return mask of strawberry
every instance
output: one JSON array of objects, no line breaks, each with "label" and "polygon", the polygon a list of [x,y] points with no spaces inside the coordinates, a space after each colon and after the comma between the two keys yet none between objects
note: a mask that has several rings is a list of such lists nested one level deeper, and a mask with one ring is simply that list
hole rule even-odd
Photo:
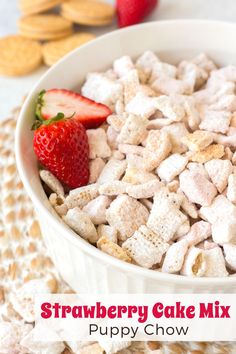
[{"label": "strawberry", "polygon": [[35,153],[40,163],[50,171],[54,175],[66,186],[72,189],[88,184],[89,176],[89,151],[88,140],[85,128],[79,121],[78,119],[72,118],[65,118],[63,113],[58,113],[57,116],[50,120],[44,121],[36,120],[32,128],[35,129],[34,136],[33,145]]},{"label": "strawberry", "polygon": [[133,25],[139,23],[148,15],[152,12],[158,3],[158,0],[117,0],[116,4],[117,6],[118,21],[119,27],[123,27]]},{"label": "strawberry", "polygon": [[66,117],[73,116],[77,119],[87,128],[95,128],[102,124],[106,119],[112,112],[107,106],[89,99],[75,92],[64,89],[52,89],[47,91],[43,91],[39,94],[36,111],[37,115],[44,119],[50,119],[57,115],[58,112],[62,112]]}]

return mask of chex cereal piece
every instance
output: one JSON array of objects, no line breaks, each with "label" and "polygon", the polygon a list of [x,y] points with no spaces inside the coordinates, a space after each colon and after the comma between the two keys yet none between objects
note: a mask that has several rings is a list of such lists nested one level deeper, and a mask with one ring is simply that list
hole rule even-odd
[{"label": "chex cereal piece", "polygon": [[194,247],[190,247],[185,256],[185,259],[183,265],[181,269],[180,274],[188,276],[194,276],[201,277],[205,275],[207,263],[205,258],[205,254],[204,251],[199,248]]},{"label": "chex cereal piece", "polygon": [[[189,201],[189,200],[181,190],[180,188],[179,190],[179,184],[177,188],[175,191],[176,192],[181,195],[182,199],[181,207],[185,213],[191,217],[193,219],[197,219],[198,217],[198,210],[195,204]],[[168,186],[169,190],[170,190],[169,184]]]},{"label": "chex cereal piece", "polygon": [[188,249],[188,242],[185,240],[181,240],[177,242],[172,244],[167,251],[164,260],[162,267],[162,272],[171,273],[177,273],[181,270],[184,260],[186,254]]},{"label": "chex cereal piece", "polygon": [[234,220],[230,220],[230,216],[229,219],[220,219],[213,223],[212,228],[212,235],[213,241],[221,245],[225,243],[236,243],[236,217]]},{"label": "chex cereal piece", "polygon": [[202,121],[200,124],[200,129],[204,129],[212,132],[221,133],[225,134],[228,131],[230,123],[231,117],[231,113],[226,111],[212,111],[208,110],[204,112],[204,116]]},{"label": "chex cereal piece", "polygon": [[212,202],[214,198],[217,194],[217,191],[214,185],[206,178],[202,175],[202,174],[186,170],[180,174],[180,188],[191,202],[194,203],[199,204],[203,206],[209,206]]},{"label": "chex cereal piece", "polygon": [[127,348],[131,345],[131,341],[113,341],[104,338],[99,340],[99,344],[104,350],[106,354],[113,354],[118,353],[118,352],[123,350],[123,349]]},{"label": "chex cereal piece", "polygon": [[95,158],[89,162],[89,172],[90,170],[89,184],[91,184],[96,183],[105,165],[105,163],[103,159],[101,158]]},{"label": "chex cereal piece", "polygon": [[108,144],[107,143],[107,139],[105,131],[101,128],[97,128],[99,129],[89,129],[86,131],[87,133],[89,145],[89,157],[90,159],[94,159],[98,157],[102,158],[106,158],[110,156],[111,154],[111,150]]},{"label": "chex cereal piece", "polygon": [[151,84],[157,79],[161,76],[167,76],[165,77],[175,78],[177,74],[177,68],[173,65],[159,61],[159,62],[154,63],[153,67],[152,68],[151,76],[149,80],[149,84]]},{"label": "chex cereal piece", "polygon": [[120,115],[124,113],[125,111],[125,106],[122,95],[121,98],[118,99],[115,104],[114,110],[117,115]]},{"label": "chex cereal piece", "polygon": [[124,125],[123,126],[117,139],[118,143],[131,144],[138,145],[146,138],[147,134],[147,130],[148,120],[145,118],[141,116],[130,114],[125,121]]},{"label": "chex cereal piece", "polygon": [[100,174],[100,175],[97,181],[100,185],[101,184],[114,181],[119,180],[125,172],[127,166],[127,162],[124,160],[122,160],[110,159],[104,167]]},{"label": "chex cereal piece", "polygon": [[135,168],[132,168],[128,167],[125,172],[125,174],[123,178],[122,177],[122,181],[135,185],[141,184],[154,180],[158,180],[158,178],[154,173],[146,172],[146,171]]},{"label": "chex cereal piece", "polygon": [[227,193],[227,197],[231,202],[235,204],[236,202],[236,174],[230,174],[230,176],[228,178],[228,184]]},{"label": "chex cereal piece", "polygon": [[213,74],[219,78],[224,80],[227,81],[231,81],[235,82],[236,80],[236,67],[233,65],[228,65],[226,66],[221,68],[213,72]]},{"label": "chex cereal piece", "polygon": [[159,177],[166,182],[170,182],[183,171],[188,162],[188,158],[179,154],[172,154],[160,163],[160,164],[156,171]]},{"label": "chex cereal piece", "polygon": [[78,354],[104,354],[104,350],[103,349],[98,343],[93,343],[95,344],[91,344],[87,346],[85,346],[80,349],[79,348]]},{"label": "chex cereal piece", "polygon": [[110,126],[109,125],[106,133],[107,135],[107,139],[108,145],[109,145],[111,149],[117,149],[118,145],[117,139],[119,134],[119,133]]},{"label": "chex cereal piece", "polygon": [[112,196],[116,196],[121,194],[125,194],[128,185],[127,183],[123,181],[115,180],[116,181],[107,182],[102,184],[99,188],[99,192],[101,195]]},{"label": "chex cereal piece", "polygon": [[41,46],[38,42],[16,35],[12,35],[0,39],[0,49],[1,53],[0,62],[0,74],[10,76],[18,76],[25,75],[33,71],[41,65],[42,59],[42,50]]},{"label": "chex cereal piece", "polygon": [[14,309],[25,321],[30,323],[35,321],[34,304],[34,297],[38,294],[48,294],[52,292],[50,287],[46,280],[47,279],[34,279],[27,282],[17,290],[17,292],[11,294],[10,300],[12,305]]},{"label": "chex cereal piece", "polygon": [[142,82],[147,82],[150,77],[152,70],[152,69],[155,64],[156,63],[160,61],[158,58],[152,51],[148,50],[149,51],[145,51],[137,60],[135,64],[136,68],[139,70],[141,78],[140,76],[140,78]]},{"label": "chex cereal piece", "polygon": [[[203,242],[203,248],[206,250],[207,250],[214,248],[219,246],[214,242],[208,241],[207,241],[207,240]],[[202,243],[201,242],[198,246],[199,248],[202,244]]]},{"label": "chex cereal piece", "polygon": [[178,78],[181,80],[191,83],[192,89],[194,92],[194,89],[198,89],[205,83],[208,78],[208,73],[203,69],[199,67],[194,63],[184,60],[179,63],[178,68]]},{"label": "chex cereal piece", "polygon": [[30,353],[37,354],[42,354],[46,353],[55,354],[61,354],[65,348],[65,344],[62,342],[56,342],[52,341],[48,342],[44,341],[35,341],[34,330],[33,330],[27,334],[21,341],[21,345],[27,349]]},{"label": "chex cereal piece", "polygon": [[60,196],[64,196],[64,190],[62,185],[58,179],[49,171],[45,170],[40,170],[39,175],[40,173],[40,177],[47,186],[54,192],[58,195]]},{"label": "chex cereal piece", "polygon": [[139,202],[143,202],[141,203],[146,207],[147,207],[148,210],[151,210],[153,205],[153,204],[149,199],[143,198],[139,200],[141,201]]},{"label": "chex cereal piece", "polygon": [[179,154],[186,152],[187,149],[181,141],[181,138],[187,134],[189,133],[184,123],[174,123],[164,127],[163,127],[161,131],[168,133],[171,141],[172,147],[172,153],[181,153]]},{"label": "chex cereal piece", "polygon": [[174,180],[167,184],[168,190],[171,192],[177,192],[179,188],[179,180],[175,179]]},{"label": "chex cereal piece", "polygon": [[145,169],[149,170],[147,171],[151,171],[154,169],[168,156],[170,152],[172,147],[168,133],[167,133],[163,131],[151,130],[148,135],[146,144],[146,148],[143,155],[145,164]]},{"label": "chex cereal piece", "polygon": [[95,199],[89,202],[83,209],[83,210],[90,218],[93,223],[93,224],[97,225],[106,223],[106,210],[109,206],[111,202],[111,199],[106,196],[101,195]]},{"label": "chex cereal piece", "polygon": [[113,242],[113,243],[117,243],[117,230],[114,228],[108,225],[106,225],[102,224],[98,226],[97,231],[99,238],[104,237],[109,240]]},{"label": "chex cereal piece", "polygon": [[113,68],[118,77],[121,77],[127,74],[130,70],[134,69],[134,65],[130,56],[126,55],[123,56],[117,59],[113,62]]},{"label": "chex cereal piece", "polygon": [[66,214],[68,210],[68,209],[67,205],[63,202],[65,202],[65,199],[60,197],[55,193],[53,193],[49,196],[49,200],[51,204],[54,208],[57,213],[61,216]]},{"label": "chex cereal piece", "polygon": [[173,119],[168,118],[164,118],[164,117],[162,118],[158,118],[150,120],[147,126],[147,129],[150,130],[160,129],[164,127],[169,125],[174,122]]},{"label": "chex cereal piece", "polygon": [[227,160],[231,161],[233,156],[233,152],[232,151],[228,146],[226,146],[225,151],[225,153],[223,157],[222,158],[223,160]]},{"label": "chex cereal piece", "polygon": [[204,276],[209,277],[224,277],[228,276],[228,273],[226,269],[225,260],[222,251],[220,247],[216,247],[209,250],[205,250],[204,253],[205,258],[206,262],[206,268]]},{"label": "chex cereal piece", "polygon": [[112,109],[113,109],[116,101],[122,96],[123,92],[123,88],[122,84],[114,80],[108,78],[101,74],[97,73],[92,73],[87,76],[87,78],[85,82],[81,89],[82,95],[87,97],[98,102],[108,105]]},{"label": "chex cereal piece", "polygon": [[230,202],[226,197],[222,195],[218,195],[213,201],[211,205],[207,207],[203,207],[199,209],[199,214],[201,218],[206,220],[212,224],[213,224],[219,220],[235,220],[236,216],[236,209],[235,205]]},{"label": "chex cereal piece", "polygon": [[212,159],[216,159],[221,158],[224,154],[224,146],[220,144],[211,144],[203,150],[199,152],[197,152],[190,156],[190,160],[194,162],[203,163],[204,163]]},{"label": "chex cereal piece", "polygon": [[82,208],[83,207],[89,202],[94,199],[99,195],[99,190],[98,192],[99,184],[95,183],[82,187],[81,187],[71,190],[65,200],[65,204],[70,208],[78,207]]},{"label": "chex cereal piece", "polygon": [[138,201],[128,196],[124,195],[120,195],[112,202],[109,208],[106,213],[106,217],[109,224],[118,230],[119,235],[119,239],[124,241],[128,238],[133,235],[133,234],[141,225],[146,224],[149,214],[148,210]]},{"label": "chex cereal piece", "polygon": [[205,163],[205,168],[213,183],[216,187],[220,193],[222,193],[226,187],[228,182],[229,175],[231,174],[233,169],[232,164],[229,160],[213,159]]},{"label": "chex cereal piece", "polygon": [[236,112],[233,112],[232,115],[230,125],[230,127],[236,127]]},{"label": "chex cereal piece", "polygon": [[185,114],[184,121],[188,128],[189,128],[193,131],[197,129],[198,129],[200,122],[200,115],[198,110],[194,99],[190,96],[180,96],[180,103],[182,100],[185,111]]},{"label": "chex cereal piece", "polygon": [[197,173],[199,173],[209,180],[210,180],[209,176],[203,164],[198,163],[194,162],[190,162],[189,164],[188,162],[187,168],[191,171]]},{"label": "chex cereal piece", "polygon": [[149,118],[150,116],[154,114],[157,109],[157,98],[155,97],[150,97],[140,92],[138,92],[133,98],[126,106],[126,112],[136,115],[139,115],[145,118]]},{"label": "chex cereal piece", "polygon": [[188,219],[185,222],[180,225],[175,234],[174,239],[178,239],[185,235],[189,232],[190,228],[190,223]]},{"label": "chex cereal piece", "polygon": [[31,324],[26,324],[22,321],[12,321],[10,322],[2,320],[0,322],[0,343],[1,353],[6,354],[28,354],[28,353],[27,349],[20,344],[21,339],[27,335],[32,329],[33,328]]},{"label": "chex cereal piece", "polygon": [[198,66],[198,67],[203,69],[204,70],[209,74],[212,70],[215,70],[217,68],[215,63],[204,53],[200,53],[200,54],[193,58],[191,61]]},{"label": "chex cereal piece", "polygon": [[155,194],[153,207],[150,214],[147,224],[147,226],[151,229],[166,241],[171,240],[178,229],[187,219],[186,215],[182,213],[179,209],[181,201],[177,205],[175,200],[171,200],[173,194],[177,198],[179,197],[173,193],[169,193],[169,198],[166,197],[165,189],[163,194],[163,189]]},{"label": "chex cereal piece", "polygon": [[182,238],[184,239],[188,242],[189,246],[194,246],[205,240],[211,236],[211,227],[210,223],[206,222],[202,220],[197,222],[192,225],[190,231]]},{"label": "chex cereal piece", "polygon": [[131,185],[128,184],[126,189],[126,193],[130,196],[136,199],[150,198],[154,196],[155,193],[163,187],[163,183],[157,180],[158,179],[154,179],[147,182],[140,184],[136,185],[130,184]]},{"label": "chex cereal piece", "polygon": [[97,242],[97,247],[102,251],[116,258],[126,262],[131,262],[131,259],[126,250],[122,248],[117,244],[113,242],[108,238],[106,236],[102,236]]},{"label": "chex cereal piece", "polygon": [[214,142],[215,142],[224,146],[229,147],[236,148],[236,134],[227,136],[226,135],[218,134],[215,133],[214,136]]},{"label": "chex cereal piece", "polygon": [[145,170],[145,161],[143,157],[136,154],[128,154],[126,155],[127,167],[130,168],[136,168],[141,170]]},{"label": "chex cereal piece", "polygon": [[212,111],[218,111],[216,110],[223,111],[234,112],[236,108],[236,96],[233,94],[226,94],[226,95],[219,98],[219,100],[218,100],[210,105],[209,105],[208,109]]},{"label": "chex cereal piece", "polygon": [[121,129],[125,123],[125,119],[126,120],[128,116],[126,113],[118,115],[117,114],[113,114],[109,116],[108,115],[107,122],[116,132],[120,132]]},{"label": "chex cereal piece", "polygon": [[164,75],[162,75],[151,84],[151,87],[158,92],[164,94],[164,95],[181,94],[185,94],[187,95],[192,93],[192,89],[191,84],[182,80],[180,80],[173,78],[168,77]]},{"label": "chex cereal piece", "polygon": [[174,121],[180,121],[184,118],[185,114],[185,113],[184,109],[180,103],[175,100],[174,96],[170,96],[160,95],[156,100],[156,105],[157,109],[161,111],[163,113],[164,117],[171,119]]},{"label": "chex cereal piece", "polygon": [[118,147],[119,151],[125,155],[132,154],[143,156],[144,151],[144,147],[135,145],[127,144],[119,144]]},{"label": "chex cereal piece", "polygon": [[66,215],[62,217],[62,218],[66,224],[74,230],[78,235],[92,243],[94,243],[97,241],[98,237],[96,229],[89,216],[85,212],[81,210],[77,207],[76,207],[72,209],[69,209]]},{"label": "chex cereal piece", "polygon": [[116,150],[112,150],[111,158],[115,159],[116,160],[125,160],[125,155],[121,152],[120,151],[115,149]]},{"label": "chex cereal piece", "polygon": [[122,248],[125,249],[132,259],[138,264],[143,267],[147,268],[151,268],[155,264],[160,263],[163,255],[169,248],[169,244],[167,243],[150,229],[146,226],[142,225],[134,234],[123,243]]},{"label": "chex cereal piece", "polygon": [[183,144],[187,146],[189,150],[196,152],[196,151],[200,151],[204,149],[208,146],[213,142],[213,136],[210,132],[206,131],[197,130],[193,132],[193,133],[185,135],[181,140]]},{"label": "chex cereal piece", "polygon": [[138,70],[134,69],[132,70],[130,70],[126,75],[122,77],[121,81],[123,85],[124,95],[124,104],[125,106],[133,99],[136,94],[136,93],[141,92],[140,89],[140,83]]},{"label": "chex cereal piece", "polygon": [[236,245],[234,244],[228,243],[223,245],[224,255],[225,253],[225,258],[227,265],[231,270],[236,271]]},{"label": "chex cereal piece", "polygon": [[148,85],[140,84],[137,89],[138,91],[139,92],[140,92],[147,96],[154,97],[156,96],[156,92],[149,86]]}]

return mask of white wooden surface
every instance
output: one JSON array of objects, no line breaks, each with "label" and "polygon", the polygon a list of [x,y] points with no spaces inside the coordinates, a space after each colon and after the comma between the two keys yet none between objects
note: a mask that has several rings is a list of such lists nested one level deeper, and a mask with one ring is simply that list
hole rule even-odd
[{"label": "white wooden surface", "polygon": [[[216,20],[236,21],[236,0],[160,0],[160,4],[156,11],[150,16],[148,20],[157,20],[181,18],[218,19]],[[0,119],[6,118],[10,113],[11,109],[16,106],[21,102],[22,98],[30,89],[39,78],[46,70],[46,67],[41,67],[38,71],[25,77],[17,78],[10,78],[0,77]],[[20,14],[17,8],[17,0],[0,0],[0,36],[16,33],[17,29],[17,20]],[[92,29],[92,31],[99,35],[116,28],[116,23],[112,24],[114,25],[97,30]],[[106,0],[112,2],[112,0]]]}]

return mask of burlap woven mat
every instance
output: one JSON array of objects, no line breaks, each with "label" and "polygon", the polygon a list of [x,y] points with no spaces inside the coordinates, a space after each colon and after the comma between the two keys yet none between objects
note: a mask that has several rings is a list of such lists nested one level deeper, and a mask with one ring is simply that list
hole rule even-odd
[{"label": "burlap woven mat", "polygon": [[[14,322],[20,319],[19,315],[13,308],[11,304],[10,294],[15,291],[29,280],[37,278],[47,278],[53,291],[61,293],[70,292],[69,288],[60,278],[53,264],[48,255],[42,239],[38,222],[32,204],[25,191],[18,175],[15,162],[14,149],[14,136],[16,121],[19,111],[17,108],[13,113],[13,117],[4,121],[0,121],[0,323],[4,321]],[[160,343],[154,342],[142,343],[134,342],[131,347],[119,352],[121,354],[144,354],[148,353],[159,354],[223,354],[229,353],[236,354],[236,345],[231,344],[213,343]],[[99,354],[103,352],[99,345],[85,347],[74,354]],[[0,354],[13,354],[10,350],[2,352],[0,346]],[[73,353],[69,348],[64,350],[63,354]],[[16,350],[15,354],[21,353]]]}]

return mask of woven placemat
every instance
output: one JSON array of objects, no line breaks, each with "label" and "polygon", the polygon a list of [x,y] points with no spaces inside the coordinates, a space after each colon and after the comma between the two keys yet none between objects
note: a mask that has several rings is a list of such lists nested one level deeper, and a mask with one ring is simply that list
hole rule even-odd
[{"label": "woven placemat", "polygon": [[[16,122],[19,111],[17,108],[13,113],[13,117],[4,121],[0,121],[0,321],[6,321],[13,322],[21,319],[19,315],[13,308],[10,297],[11,293],[17,291],[17,289],[30,280],[35,279],[47,278],[55,292],[62,293],[67,293],[71,292],[69,288],[62,280],[55,269],[44,245],[36,215],[33,206],[24,189],[17,172],[14,151],[14,137]],[[147,353],[160,354],[201,354],[206,353],[213,354],[221,354],[236,353],[236,348],[235,344],[209,343],[159,343],[155,342],[141,343],[134,342],[131,347],[118,353],[122,354],[143,354]],[[81,352],[89,354],[98,353],[96,346],[89,346]],[[65,349],[64,354],[72,353],[69,349]],[[6,354],[12,354],[10,351]]]}]

